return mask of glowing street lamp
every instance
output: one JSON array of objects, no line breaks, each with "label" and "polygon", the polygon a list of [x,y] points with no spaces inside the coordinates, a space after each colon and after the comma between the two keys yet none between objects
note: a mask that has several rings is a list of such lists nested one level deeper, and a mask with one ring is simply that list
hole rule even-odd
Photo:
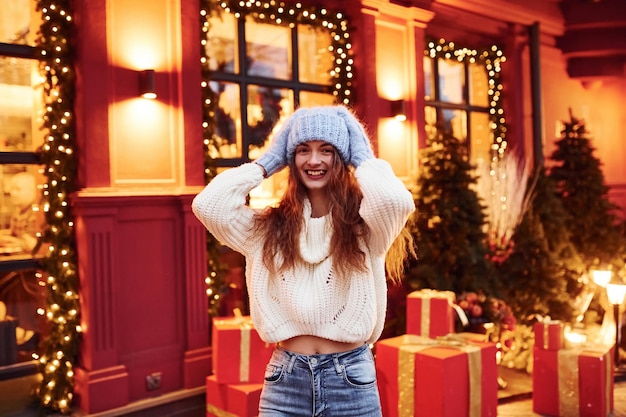
[{"label": "glowing street lamp", "polygon": [[597,270],[593,270],[592,274],[594,283],[600,286],[601,287],[606,288],[607,284],[611,281],[612,271],[608,269],[599,269]]}]

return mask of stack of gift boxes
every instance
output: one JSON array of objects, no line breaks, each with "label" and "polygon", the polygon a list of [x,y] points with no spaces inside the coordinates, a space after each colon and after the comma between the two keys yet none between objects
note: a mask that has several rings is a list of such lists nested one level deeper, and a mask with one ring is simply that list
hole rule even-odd
[{"label": "stack of gift boxes", "polygon": [[455,323],[455,294],[451,292],[428,290],[411,292],[407,297],[407,334],[378,341],[375,346],[377,374],[384,417],[489,417],[497,415],[498,392],[496,353],[496,346],[474,334],[454,333]]},{"label": "stack of gift boxes", "polygon": [[207,417],[245,417],[258,415],[258,408],[266,365],[272,354],[274,346],[263,342],[254,328],[249,317],[237,314],[233,317],[219,317],[213,319],[212,337],[213,363],[213,374],[206,378],[206,387]]},{"label": "stack of gift boxes", "polygon": [[[455,322],[458,313],[454,293],[445,291],[421,290],[407,295],[407,331],[404,335],[380,340],[375,344],[376,364],[383,413],[384,417],[497,417],[498,389],[497,349],[495,344],[485,340],[484,336],[470,333],[455,333]],[[608,417],[613,413],[613,377],[612,346],[577,346],[566,343],[563,322],[546,320],[534,325],[535,343],[533,354],[533,412],[548,416]],[[249,318],[237,314],[233,317],[220,317],[213,320],[212,344],[213,348],[213,374],[206,378],[207,417],[241,417],[256,416],[266,367],[275,346],[263,342],[254,328]]]},{"label": "stack of gift boxes", "polygon": [[606,417],[613,415],[613,384],[614,380],[613,347],[599,344],[591,345],[570,343],[566,340],[564,323],[549,319],[534,324],[535,344],[533,350],[533,411],[541,415],[554,416]]}]

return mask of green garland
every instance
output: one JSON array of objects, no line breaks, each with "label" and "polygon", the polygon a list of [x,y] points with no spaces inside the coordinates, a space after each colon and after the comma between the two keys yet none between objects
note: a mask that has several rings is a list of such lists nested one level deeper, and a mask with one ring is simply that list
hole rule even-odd
[{"label": "green garland", "polygon": [[79,351],[80,319],[79,286],[75,245],[74,222],[69,203],[69,196],[75,189],[76,168],[74,122],[73,116],[75,76],[72,64],[73,51],[69,41],[73,28],[70,0],[39,0],[36,9],[41,12],[42,22],[38,35],[37,46],[42,73],[45,77],[44,88],[45,112],[43,116],[43,127],[47,133],[43,145],[37,150],[44,167],[43,173],[47,179],[43,192],[46,227],[39,241],[48,245],[42,265],[46,275],[47,301],[46,316],[50,326],[50,333],[45,342],[44,351],[39,359],[40,368],[43,378],[36,392],[42,406],[50,410],[67,413],[71,411],[74,389],[74,367]]},{"label": "green garland", "polygon": [[488,93],[489,97],[489,115],[493,140],[491,151],[491,162],[494,163],[501,159],[503,156],[508,144],[507,137],[507,127],[502,102],[501,95],[503,88],[501,81],[501,64],[505,62],[506,58],[501,50],[495,45],[480,51],[474,49],[462,48],[456,46],[453,42],[449,42],[444,39],[440,39],[437,41],[431,40],[427,41],[427,48],[424,55],[434,58],[454,59],[459,62],[470,63],[478,62],[484,64],[487,72],[489,87]]},{"label": "green garland", "polygon": [[[352,102],[352,82],[354,74],[350,35],[347,21],[341,12],[331,14],[325,8],[304,7],[299,3],[287,6],[284,2],[270,1],[243,2],[235,0],[200,0],[201,50],[203,117],[203,137],[205,161],[205,182],[210,182],[217,173],[217,165],[209,150],[217,148],[215,119],[216,105],[216,95],[211,89],[208,82],[211,78],[211,71],[208,64],[209,58],[206,53],[206,44],[210,25],[209,18],[222,12],[233,13],[237,16],[251,16],[255,21],[292,27],[296,24],[307,24],[327,28],[330,32],[332,41],[328,51],[333,54],[335,66],[331,71],[332,87],[335,102],[350,106]],[[207,247],[209,275],[206,279],[209,302],[209,314],[217,316],[222,292],[225,287],[224,276],[228,267],[220,263],[219,243],[211,234],[207,232]]]}]

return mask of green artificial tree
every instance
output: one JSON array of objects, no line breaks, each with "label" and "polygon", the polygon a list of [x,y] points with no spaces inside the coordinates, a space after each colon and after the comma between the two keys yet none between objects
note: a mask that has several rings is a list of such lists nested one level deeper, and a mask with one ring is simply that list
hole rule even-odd
[{"label": "green artificial tree", "polygon": [[465,145],[452,135],[438,128],[429,139],[420,167],[416,195],[416,214],[412,227],[417,249],[417,259],[410,263],[407,273],[407,281],[411,290],[426,288],[438,290],[449,290],[459,294],[465,291],[483,291],[488,294],[497,294],[493,266],[489,259],[489,251],[486,241],[484,208],[473,186],[476,182]]},{"label": "green artificial tree", "polygon": [[580,295],[583,285],[580,279],[582,275],[582,262],[571,240],[571,235],[567,225],[570,219],[555,191],[555,185],[547,175],[545,169],[539,168],[529,180],[527,192],[532,193],[529,206],[512,236],[512,250],[504,261],[497,266],[505,300],[512,310],[518,322],[530,325],[537,315],[546,316],[572,323],[580,313],[574,300]]},{"label": "green artificial tree", "polygon": [[611,265],[617,271],[623,266],[623,254],[626,245],[618,214],[618,207],[609,200],[608,195],[609,188],[605,184],[600,162],[593,154],[595,150],[591,143],[589,135],[585,128],[584,122],[572,116],[570,111],[570,122],[565,123],[561,138],[556,143],[557,148],[550,157],[555,163],[548,174],[556,182],[556,192],[571,220],[569,226],[572,232],[571,237],[572,241],[581,255],[588,271],[594,268],[600,263]]}]

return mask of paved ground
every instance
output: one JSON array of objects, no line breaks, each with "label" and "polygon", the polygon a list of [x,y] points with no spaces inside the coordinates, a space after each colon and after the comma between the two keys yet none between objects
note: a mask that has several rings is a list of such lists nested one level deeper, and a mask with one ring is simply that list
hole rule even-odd
[{"label": "paved ground", "polygon": [[[501,376],[507,384],[507,388],[499,391],[499,396],[498,417],[542,417],[545,415],[533,413],[532,394],[532,381],[530,376],[514,371],[509,370],[505,368],[501,368]],[[614,391],[614,413],[610,417],[626,417],[626,377],[619,377],[615,384]]]},{"label": "paved ground", "polygon": [[[512,401],[498,406],[498,417],[539,417],[543,415],[532,412],[532,398],[522,400]],[[620,382],[615,385],[614,400],[614,414],[610,417],[626,417],[626,382]]]}]

